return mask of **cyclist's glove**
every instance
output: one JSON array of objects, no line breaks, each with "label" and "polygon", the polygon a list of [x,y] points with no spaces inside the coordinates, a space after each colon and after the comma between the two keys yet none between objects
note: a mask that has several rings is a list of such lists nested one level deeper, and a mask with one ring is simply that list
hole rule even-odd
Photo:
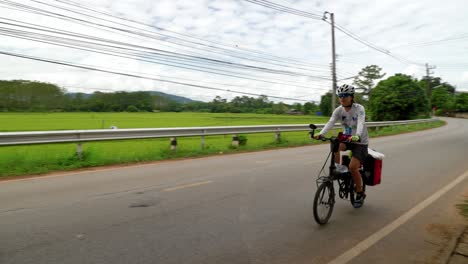
[{"label": "cyclist's glove", "polygon": [[356,135],[354,136],[352,136],[350,141],[352,142],[356,142],[360,140],[360,137]]}]

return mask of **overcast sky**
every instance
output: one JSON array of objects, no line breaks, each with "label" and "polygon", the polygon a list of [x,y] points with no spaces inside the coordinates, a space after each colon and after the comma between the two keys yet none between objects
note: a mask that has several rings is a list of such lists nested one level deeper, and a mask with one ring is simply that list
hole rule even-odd
[{"label": "overcast sky", "polygon": [[[15,6],[0,0],[0,35],[0,51],[75,64],[144,77],[138,78],[94,71],[9,56],[0,54],[0,79],[28,79],[54,83],[74,92],[155,90],[209,102],[217,95],[229,99],[241,95],[232,91],[254,94],[319,101],[321,95],[331,88],[331,34],[330,25],[317,18],[326,11],[334,13],[337,24],[362,40],[382,50],[388,51],[390,55],[374,50],[336,29],[337,74],[340,84],[353,81],[342,79],[355,75],[366,65],[377,64],[389,76],[398,73],[405,73],[419,79],[426,74],[425,63],[436,66],[432,74],[461,89],[468,92],[468,0],[396,0],[374,1],[350,0],[323,1],[311,0],[271,0],[271,2],[313,14],[309,17],[298,16],[240,0],[85,0],[73,2],[66,0],[14,0]],[[18,36],[66,44],[113,54],[104,54],[18,38]],[[104,38],[98,42],[101,46],[91,45],[92,37]],[[64,34],[78,33],[87,36],[73,37]],[[276,101],[292,102],[291,100],[270,98]],[[44,30],[63,30],[59,34]],[[93,13],[90,9],[112,15]],[[65,16],[76,20],[64,20]],[[160,79],[177,83],[161,82]],[[60,37],[52,40],[51,35]],[[38,26],[43,30],[32,29]]]}]

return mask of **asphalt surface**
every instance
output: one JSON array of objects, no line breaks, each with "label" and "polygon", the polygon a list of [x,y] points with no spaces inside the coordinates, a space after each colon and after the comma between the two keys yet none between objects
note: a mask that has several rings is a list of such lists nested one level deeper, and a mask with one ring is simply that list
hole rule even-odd
[{"label": "asphalt surface", "polygon": [[[377,232],[467,171],[468,119],[446,119],[447,125],[439,128],[407,134],[370,139],[371,147],[385,154],[382,185],[367,188],[367,199],[363,208],[354,209],[348,201],[338,200],[329,224],[321,227],[314,222],[312,208],[316,176],[326,157],[329,145],[313,146],[193,159],[71,173],[28,179],[0,182],[0,263],[178,263],[328,263]],[[453,205],[467,194],[468,180],[464,180],[422,211],[352,259],[349,263],[443,263],[444,247],[463,223]]]}]

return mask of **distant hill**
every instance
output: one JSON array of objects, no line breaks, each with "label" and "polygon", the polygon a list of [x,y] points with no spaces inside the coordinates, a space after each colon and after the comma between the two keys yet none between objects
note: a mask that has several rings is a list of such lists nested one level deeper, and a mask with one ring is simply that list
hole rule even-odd
[{"label": "distant hill", "polygon": [[150,94],[155,95],[157,95],[170,99],[179,103],[187,103],[194,102],[197,100],[192,100],[192,99],[180,96],[178,96],[161,92],[157,91],[150,91]]},{"label": "distant hill", "polygon": [[[192,100],[192,99],[180,96],[178,96],[157,91],[149,91],[149,92],[151,95],[160,96],[179,103],[185,103],[194,102],[197,100]],[[71,92],[66,94],[72,97],[75,97],[76,94],[81,94],[83,98],[87,99],[88,98],[93,94],[90,93],[75,93]]]}]

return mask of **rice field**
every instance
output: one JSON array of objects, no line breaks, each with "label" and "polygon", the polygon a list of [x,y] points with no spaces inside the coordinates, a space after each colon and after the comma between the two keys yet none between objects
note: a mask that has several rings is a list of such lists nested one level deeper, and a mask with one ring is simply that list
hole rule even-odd
[{"label": "rice field", "polygon": [[[315,144],[319,142],[308,139],[308,135],[306,131],[281,133],[281,141],[275,141],[274,133],[250,134],[246,135],[248,144],[235,148],[231,147],[232,135],[205,137],[205,146],[202,150],[200,137],[178,138],[177,151],[170,151],[169,139],[152,139],[93,142],[83,144],[83,155],[80,160],[76,153],[76,144],[55,144],[0,147],[0,177],[4,177],[44,173],[61,170],[70,170],[86,167],[91,167],[115,164],[127,164],[140,162],[209,155],[219,155],[228,153]],[[209,113],[0,113],[0,132],[53,130],[100,129],[115,126],[119,128],[144,128],[212,126],[260,125],[324,123],[328,122],[328,117],[278,115]],[[434,122],[429,124],[418,124],[414,125],[389,127],[370,132],[370,137],[395,134],[441,126],[444,122]]]}]

